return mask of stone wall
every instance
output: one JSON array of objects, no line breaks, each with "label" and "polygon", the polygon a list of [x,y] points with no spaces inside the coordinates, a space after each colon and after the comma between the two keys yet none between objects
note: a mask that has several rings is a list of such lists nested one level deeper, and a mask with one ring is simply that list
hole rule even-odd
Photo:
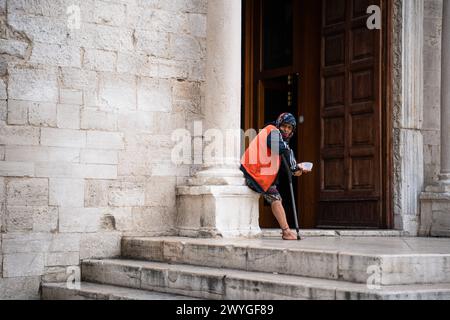
[{"label": "stone wall", "polygon": [[67,266],[78,266],[79,259],[119,255],[121,235],[161,235],[173,233],[175,214],[175,187],[185,183],[191,169],[186,166],[176,166],[169,161],[173,144],[170,134],[173,129],[189,127],[189,122],[202,116],[206,35],[206,0],[0,0],[0,228],[0,298],[37,298],[40,281],[65,281]]},{"label": "stone wall", "polygon": [[424,157],[425,185],[430,185],[439,180],[438,176],[440,172],[440,115],[441,93],[441,65],[442,19],[442,0],[426,0],[424,11],[424,117],[423,125],[424,147]]}]

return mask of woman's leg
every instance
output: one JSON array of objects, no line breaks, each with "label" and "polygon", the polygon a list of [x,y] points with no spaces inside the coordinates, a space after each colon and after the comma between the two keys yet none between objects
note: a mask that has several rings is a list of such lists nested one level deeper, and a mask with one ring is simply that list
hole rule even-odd
[{"label": "woman's leg", "polygon": [[288,240],[296,240],[297,236],[289,229],[289,225],[288,225],[286,216],[284,208],[282,204],[282,201],[274,201],[271,205],[272,211],[280,226],[283,231],[283,239]]}]

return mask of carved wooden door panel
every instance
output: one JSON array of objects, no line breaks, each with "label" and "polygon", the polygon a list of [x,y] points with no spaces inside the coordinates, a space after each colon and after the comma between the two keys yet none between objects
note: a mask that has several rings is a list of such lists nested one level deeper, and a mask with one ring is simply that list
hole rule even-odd
[{"label": "carved wooden door panel", "polygon": [[358,227],[379,228],[383,227],[382,188],[382,161],[381,157],[382,135],[382,32],[378,30],[369,30],[366,23],[369,15],[365,12],[370,5],[381,5],[381,0],[322,0],[321,99],[321,146],[320,157],[321,163],[319,212],[317,221],[319,227]]}]

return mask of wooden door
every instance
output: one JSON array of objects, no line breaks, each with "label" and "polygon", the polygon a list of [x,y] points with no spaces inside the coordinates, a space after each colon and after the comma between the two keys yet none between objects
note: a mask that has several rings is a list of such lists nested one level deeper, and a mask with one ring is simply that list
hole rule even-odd
[{"label": "wooden door", "polygon": [[[273,121],[279,113],[287,111],[304,120],[298,127],[295,140],[290,142],[298,161],[309,161],[315,164],[314,173],[296,179],[295,190],[301,228],[386,228],[392,225],[390,175],[391,170],[390,71],[389,39],[391,4],[386,0],[243,0],[244,21],[243,44],[243,128],[260,130],[268,121]],[[381,6],[383,17],[382,30],[369,30],[366,26],[367,16],[366,9],[373,4]],[[267,206],[261,199],[260,208],[260,227],[279,227]],[[285,179],[281,187],[288,219],[292,227],[292,215],[289,195]]]},{"label": "wooden door", "polygon": [[379,228],[386,227],[386,220],[383,216],[383,161],[382,157],[383,137],[383,91],[382,87],[383,33],[379,30],[368,30],[366,9],[371,5],[383,6],[382,0],[322,0],[321,99],[320,119],[321,147],[320,197],[318,221],[318,226],[328,228],[338,227]]}]

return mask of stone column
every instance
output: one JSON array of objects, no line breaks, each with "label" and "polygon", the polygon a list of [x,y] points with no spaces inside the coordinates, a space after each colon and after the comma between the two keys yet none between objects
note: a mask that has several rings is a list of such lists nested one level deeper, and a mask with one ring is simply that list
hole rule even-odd
[{"label": "stone column", "polygon": [[442,76],[441,89],[441,166],[439,180],[436,184],[427,187],[425,192],[421,195],[421,219],[420,234],[424,236],[441,236],[450,237],[450,137],[450,93],[448,89],[450,85],[450,1],[443,0],[443,7],[442,44],[442,61],[441,70]]},{"label": "stone column", "polygon": [[441,169],[440,180],[445,184],[450,185],[450,91],[447,89],[450,88],[450,5],[449,1],[443,1],[443,14],[442,37],[442,79],[441,86],[442,90],[441,99]]},{"label": "stone column", "polygon": [[177,225],[180,236],[228,237],[245,236],[254,236],[260,234],[259,223],[258,195],[245,186],[243,175],[239,169],[240,151],[241,79],[241,23],[242,15],[241,0],[208,0],[207,27],[206,97],[205,117],[203,123],[203,128],[207,137],[208,133],[217,133],[224,138],[222,145],[226,143],[225,137],[231,135],[238,143],[234,145],[232,154],[227,154],[226,149],[222,150],[224,154],[213,159],[205,159],[202,170],[189,180],[188,186],[177,187]]}]

